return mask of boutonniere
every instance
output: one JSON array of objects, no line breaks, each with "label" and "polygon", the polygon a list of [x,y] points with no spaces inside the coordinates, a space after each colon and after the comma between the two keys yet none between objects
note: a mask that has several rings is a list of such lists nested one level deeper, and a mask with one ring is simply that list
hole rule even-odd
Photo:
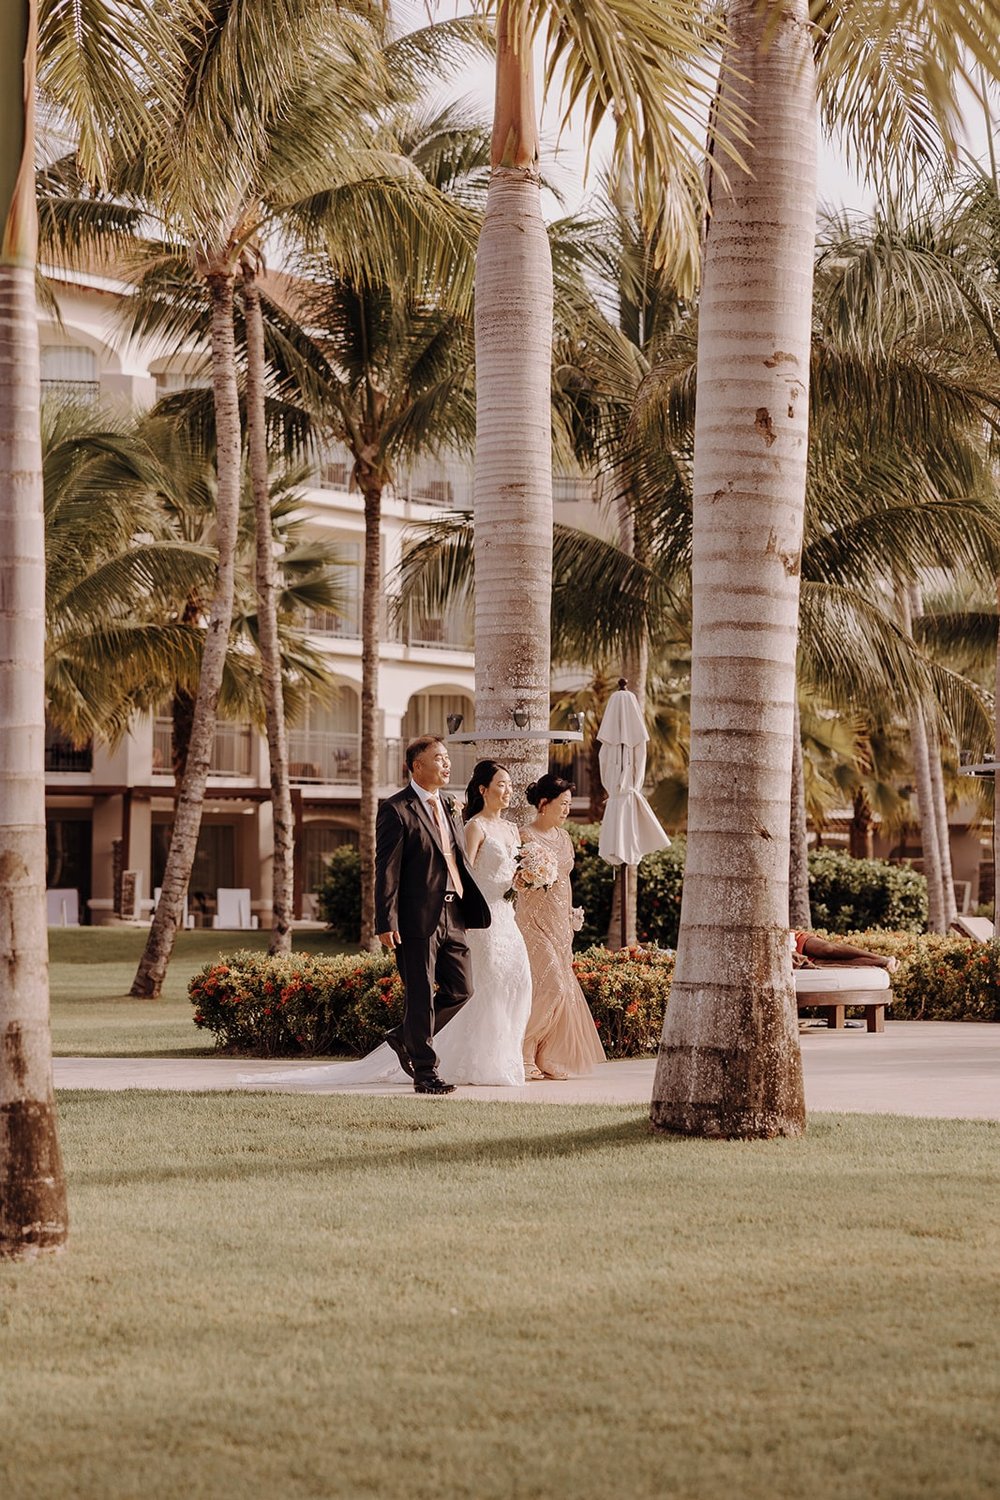
[{"label": "boutonniere", "polygon": [[449,817],[454,817],[456,812],[456,806],[455,799],[449,795],[442,795],[441,800],[443,806],[446,812]]}]

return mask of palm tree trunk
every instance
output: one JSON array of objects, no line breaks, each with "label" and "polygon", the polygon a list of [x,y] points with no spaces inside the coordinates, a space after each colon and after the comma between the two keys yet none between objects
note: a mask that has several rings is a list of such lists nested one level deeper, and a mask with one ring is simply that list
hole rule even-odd
[{"label": "palm tree trunk", "polygon": [[537,130],[534,111],[531,46],[526,36],[511,38],[507,3],[501,3],[498,20],[497,81],[490,184],[477,255],[475,309],[477,424],[475,471],[475,613],[476,717],[480,754],[495,756],[510,767],[515,789],[515,815],[523,806],[524,787],[548,769],[548,743],[543,738],[511,738],[513,712],[519,705],[527,711],[529,732],[547,733],[549,720],[552,509],[550,387],[553,289],[549,243],[541,213]]},{"label": "palm tree trunk", "polygon": [[6,108],[0,160],[0,210],[3,214],[3,239],[0,254],[0,526],[4,540],[0,560],[0,691],[4,705],[4,747],[0,791],[0,862],[3,902],[0,912],[0,1188],[0,1258],[24,1260],[61,1250],[68,1233],[66,1187],[58,1137],[52,1081],[45,887],[44,696],[45,600],[42,470],[39,419],[39,365],[35,287],[37,232],[34,192],[34,92],[37,21],[34,3],[5,6],[0,27],[5,98],[25,100],[20,131],[12,129],[17,112]]},{"label": "palm tree trunk", "polygon": [[[950,829],[947,810],[941,755],[941,740],[940,715],[932,705],[924,714],[928,744],[929,794],[935,820],[940,871],[943,930],[948,931],[957,913],[954,891],[954,876],[951,855]],[[908,585],[911,611],[911,623],[923,614],[922,590],[918,582]]]},{"label": "palm tree trunk", "polygon": [[[993,844],[993,864],[994,870],[993,893],[993,917],[995,929],[1000,921],[1000,779],[994,769]],[[1000,765],[1000,706],[995,711],[994,766]],[[995,705],[1000,705],[1000,631],[998,631],[995,678]],[[997,612],[1000,619],[1000,578],[997,582]]]},{"label": "palm tree trunk", "polygon": [[921,839],[923,870],[927,882],[928,896],[928,924],[930,932],[943,933],[947,930],[945,914],[940,852],[930,769],[930,754],[924,717],[920,706],[912,709],[910,721],[911,755],[913,764]]},{"label": "palm tree trunk", "polygon": [[[941,933],[947,931],[939,838],[930,765],[930,750],[925,716],[920,705],[915,703],[910,713],[910,739],[921,841],[923,871],[928,889],[928,924],[930,932]],[[897,590],[897,603],[903,630],[908,636],[912,636],[913,596],[907,585],[901,585]]]},{"label": "palm tree trunk", "polygon": [[853,798],[853,811],[849,834],[849,852],[851,857],[861,859],[872,859],[874,854],[873,827],[873,812],[866,792],[863,787],[858,787]]},{"label": "palm tree trunk", "polygon": [[799,705],[796,697],[794,708],[794,724],[792,744],[792,768],[789,876],[789,927],[805,931],[812,926],[809,892],[808,841],[804,770],[801,737]]},{"label": "palm tree trunk", "polygon": [[727,164],[728,184],[715,183],[713,215],[707,232],[700,317],[694,474],[691,754],[687,858],[676,969],[657,1067],[650,1115],[655,1128],[721,1138],[797,1135],[805,1128],[805,1105],[788,936],[789,832],[800,564],[805,496],[812,281],[816,193],[816,101],[807,0],[794,0],[779,12],[750,0],[730,0],[722,87],[739,97],[750,141],[738,147],[750,171]]},{"label": "palm tree trunk", "polygon": [[277,592],[266,436],[265,391],[265,340],[259,290],[253,266],[247,262],[242,266],[247,348],[247,437],[256,526],[256,585],[258,604],[258,631],[269,760],[273,829],[271,954],[291,952],[291,926],[294,915],[294,832],[277,613]]},{"label": "palm tree trunk", "polygon": [[130,993],[141,998],[159,998],[181,919],[197,845],[216,724],[216,715],[232,622],[241,476],[241,433],[233,321],[233,273],[225,269],[208,274],[207,280],[212,304],[211,338],[218,477],[216,515],[217,566],[203,650],[189,751],[177,805],[160,898]]},{"label": "palm tree trunk", "polygon": [[930,780],[937,834],[941,873],[943,920],[947,932],[958,912],[954,891],[954,875],[951,854],[950,831],[942,765],[939,716],[928,717],[928,749]]},{"label": "palm tree trunk", "polygon": [[363,948],[376,948],[374,882],[375,860],[375,832],[378,804],[378,775],[379,759],[377,738],[378,718],[380,629],[382,602],[381,509],[383,483],[359,462],[356,471],[364,502],[365,529],[362,622],[362,661],[359,848],[361,869],[361,924],[360,941]]}]

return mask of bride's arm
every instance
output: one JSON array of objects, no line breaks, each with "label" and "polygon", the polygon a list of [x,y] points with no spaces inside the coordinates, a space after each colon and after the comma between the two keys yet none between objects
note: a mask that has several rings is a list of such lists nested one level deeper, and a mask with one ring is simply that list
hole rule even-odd
[{"label": "bride's arm", "polygon": [[470,868],[474,868],[481,847],[484,840],[484,832],[477,818],[473,817],[466,826],[465,833],[465,843],[466,861]]}]

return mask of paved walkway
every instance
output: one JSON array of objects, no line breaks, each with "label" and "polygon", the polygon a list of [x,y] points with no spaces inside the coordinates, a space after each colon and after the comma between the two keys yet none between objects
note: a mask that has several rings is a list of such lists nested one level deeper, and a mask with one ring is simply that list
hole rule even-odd
[{"label": "paved walkway", "polygon": [[[807,1108],[814,1110],[1000,1120],[1000,1025],[969,1023],[888,1022],[883,1034],[869,1034],[861,1027],[835,1031],[810,1028],[802,1033]],[[281,1092],[374,1094],[415,1098],[410,1085],[357,1087],[338,1090],[327,1067],[318,1063],[237,1059],[57,1058],[54,1062],[56,1089],[276,1090]],[[655,1062],[651,1059],[612,1062],[597,1069],[590,1077],[530,1084],[522,1088],[459,1088],[454,1096],[484,1100],[644,1104],[650,1099]],[[296,1075],[271,1084],[270,1075]]]}]

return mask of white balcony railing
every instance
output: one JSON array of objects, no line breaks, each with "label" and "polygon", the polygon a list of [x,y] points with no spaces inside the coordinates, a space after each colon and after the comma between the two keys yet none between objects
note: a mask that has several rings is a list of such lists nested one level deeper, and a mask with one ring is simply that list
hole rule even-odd
[{"label": "white balcony railing", "polygon": [[305,627],[308,633],[316,636],[346,639],[360,639],[361,635],[360,613],[357,608],[351,607],[342,614],[327,610],[311,610],[305,614]]},{"label": "white balcony railing", "polygon": [[[248,777],[251,773],[252,737],[250,726],[219,722],[216,729],[209,769],[210,774],[221,776]],[[169,718],[158,718],[154,721],[153,742],[153,768],[155,772],[172,771],[172,726]]]},{"label": "white balcony railing", "polygon": [[354,785],[360,783],[360,735],[306,730],[289,730],[288,735],[290,778],[294,783],[314,783],[330,785],[347,784]]}]

